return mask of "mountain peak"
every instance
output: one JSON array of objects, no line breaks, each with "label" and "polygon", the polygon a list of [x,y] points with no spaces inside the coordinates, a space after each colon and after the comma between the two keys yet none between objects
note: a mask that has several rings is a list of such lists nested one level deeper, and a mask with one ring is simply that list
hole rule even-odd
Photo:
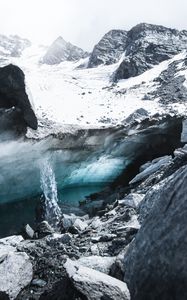
[{"label": "mountain peak", "polygon": [[45,55],[42,60],[42,64],[43,63],[51,65],[58,64],[64,61],[76,61],[87,56],[89,54],[80,48],[70,43],[65,41],[62,36],[59,36],[52,44],[48,49],[46,54]]}]

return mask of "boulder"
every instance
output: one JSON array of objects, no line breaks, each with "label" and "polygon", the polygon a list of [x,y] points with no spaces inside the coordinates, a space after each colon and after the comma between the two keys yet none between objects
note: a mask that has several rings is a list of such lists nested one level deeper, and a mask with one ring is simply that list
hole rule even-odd
[{"label": "boulder", "polygon": [[23,288],[27,286],[31,281],[33,276],[33,270],[32,265],[29,258],[27,254],[23,252],[17,252],[15,247],[12,246],[0,245],[0,299],[16,299],[17,296]]},{"label": "boulder", "polygon": [[25,76],[22,70],[18,67],[11,64],[0,68],[0,114],[1,118],[0,123],[0,133],[2,133],[6,130],[7,131],[12,131],[18,134],[25,133],[27,126],[32,128],[36,130],[38,125],[36,116],[31,105],[27,94],[25,88]]},{"label": "boulder", "polygon": [[95,256],[83,257],[82,257],[78,260],[78,264],[79,263],[83,266],[99,271],[103,273],[108,274],[110,273],[110,270],[112,266],[116,259],[115,257],[105,257],[97,256],[93,255]]},{"label": "boulder", "polygon": [[64,266],[66,270],[68,277],[72,283],[74,289],[82,293],[85,297],[85,299],[92,300],[106,299],[121,300],[130,300],[130,295],[126,284],[123,282],[98,271],[82,266],[78,263],[68,259]]},{"label": "boulder", "polygon": [[124,279],[127,283],[133,300],[157,300],[155,299],[171,300],[178,299],[183,300],[187,299],[187,271],[186,267],[187,263],[187,237],[186,233],[187,219],[187,203],[186,199],[187,189],[187,168],[185,165],[167,179],[156,192],[150,195],[153,204],[133,242],[130,245],[124,260],[125,275]]}]

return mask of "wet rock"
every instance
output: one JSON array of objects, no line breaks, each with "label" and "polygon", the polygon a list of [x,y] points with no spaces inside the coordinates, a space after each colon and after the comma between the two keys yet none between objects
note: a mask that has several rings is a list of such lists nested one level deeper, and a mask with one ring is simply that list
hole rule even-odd
[{"label": "wet rock", "polygon": [[124,282],[120,281],[105,274],[86,267],[84,267],[77,263],[72,261],[69,258],[65,264],[65,267],[68,277],[72,283],[74,289],[79,291],[86,297],[85,299],[95,300],[102,299],[108,299],[119,300],[126,299],[130,300],[130,295],[127,286]]}]

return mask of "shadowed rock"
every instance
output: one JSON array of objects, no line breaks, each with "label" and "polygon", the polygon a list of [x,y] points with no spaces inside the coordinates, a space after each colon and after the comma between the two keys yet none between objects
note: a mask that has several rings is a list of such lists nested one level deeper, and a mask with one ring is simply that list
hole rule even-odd
[{"label": "shadowed rock", "polygon": [[186,202],[187,187],[186,183],[187,179],[187,166],[180,169],[169,178],[157,191],[151,195],[152,199],[150,199],[154,204],[151,209],[135,239],[130,246],[124,261],[125,273],[125,280],[128,284],[132,298],[132,300],[153,300],[157,299],[170,300],[178,299],[183,300],[187,299],[187,271],[186,267],[187,263],[187,237],[186,233],[187,211],[187,200]]},{"label": "shadowed rock", "polygon": [[0,132],[8,131],[12,131],[18,133],[25,133],[27,125],[28,126],[36,130],[38,125],[37,124],[37,119],[34,112],[32,108],[27,94],[25,88],[25,77],[23,71],[18,67],[11,64],[4,67],[0,68],[0,116],[1,114],[0,123]]}]

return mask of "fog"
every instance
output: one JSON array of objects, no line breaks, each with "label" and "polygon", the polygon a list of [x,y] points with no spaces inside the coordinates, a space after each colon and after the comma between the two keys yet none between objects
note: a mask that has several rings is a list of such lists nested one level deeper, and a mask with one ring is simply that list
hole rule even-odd
[{"label": "fog", "polygon": [[65,39],[81,47],[86,50],[91,50],[95,43],[101,38],[103,34],[110,30],[115,28],[128,29],[140,22],[145,22],[164,25],[170,27],[181,29],[187,29],[187,17],[186,19],[187,3],[185,0],[156,0],[158,1],[150,0],[89,0],[20,0],[1,0],[0,19],[0,33],[5,34],[17,34],[21,36],[26,37],[37,43],[44,44],[49,44],[60,35]]}]

